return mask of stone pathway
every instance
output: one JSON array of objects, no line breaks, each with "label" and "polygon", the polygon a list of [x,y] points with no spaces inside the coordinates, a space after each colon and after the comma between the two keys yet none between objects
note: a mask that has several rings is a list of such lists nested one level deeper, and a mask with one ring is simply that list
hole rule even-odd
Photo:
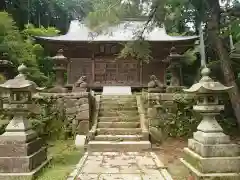
[{"label": "stone pathway", "polygon": [[80,161],[76,168],[70,175],[67,180],[172,180],[170,175],[164,166],[161,162],[153,152],[95,152],[87,153],[87,151]]}]

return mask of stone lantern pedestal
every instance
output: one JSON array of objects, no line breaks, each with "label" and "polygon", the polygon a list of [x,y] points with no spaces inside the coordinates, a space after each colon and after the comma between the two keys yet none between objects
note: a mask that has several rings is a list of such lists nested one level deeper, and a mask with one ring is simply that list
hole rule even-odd
[{"label": "stone lantern pedestal", "polygon": [[52,58],[54,64],[54,68],[56,75],[56,81],[54,87],[49,90],[50,93],[66,93],[68,91],[67,88],[64,87],[64,75],[67,70],[68,59],[64,56],[63,55],[63,51],[61,48],[59,51],[58,49],[57,55],[53,57]]},{"label": "stone lantern pedestal", "polygon": [[0,90],[9,95],[5,99],[3,103],[3,108],[9,113],[13,115],[12,119],[9,123],[5,130],[5,133],[0,136],[0,180],[11,180],[15,179],[17,180],[21,179],[25,180],[30,179],[45,165],[46,165],[48,161],[47,156],[47,149],[42,139],[38,137],[36,133],[32,128],[30,123],[27,117],[30,110],[34,105],[32,99],[32,93],[37,91],[39,89],[34,82],[27,80],[22,72],[27,68],[22,64],[18,69],[20,73],[13,79],[7,81],[3,84],[0,85]]},{"label": "stone lantern pedestal", "polygon": [[203,119],[197,128],[197,132],[193,133],[193,138],[188,140],[188,147],[184,149],[184,156],[181,160],[195,178],[194,180],[240,180],[240,156],[239,145],[231,143],[230,139],[228,135],[224,134],[223,130],[215,118],[215,117],[220,111],[224,110],[224,106],[219,104],[219,93],[226,91],[233,87],[226,87],[218,82],[214,82],[209,76],[210,71],[207,67],[202,70],[202,77],[199,83],[195,84],[189,89],[183,90],[190,93],[195,93],[198,98],[197,106],[196,104],[193,108],[194,110],[202,114]]}]

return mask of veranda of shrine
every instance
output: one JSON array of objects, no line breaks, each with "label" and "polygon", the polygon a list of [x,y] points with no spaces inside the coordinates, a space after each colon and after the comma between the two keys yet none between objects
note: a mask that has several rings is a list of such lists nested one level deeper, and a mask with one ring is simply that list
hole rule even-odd
[{"label": "veranda of shrine", "polygon": [[[55,99],[56,106],[66,111],[66,122],[71,126],[74,133],[76,147],[85,149],[85,154],[76,166],[73,172],[69,174],[67,180],[107,179],[112,180],[121,178],[125,180],[142,179],[168,180],[173,179],[167,169],[151,148],[154,143],[162,140],[163,123],[167,114],[175,109],[174,98],[183,95],[188,99],[197,99],[192,109],[202,115],[202,122],[196,127],[196,131],[188,142],[188,147],[184,148],[184,155],[181,161],[189,171],[189,177],[198,180],[202,179],[213,180],[240,180],[240,157],[239,145],[232,143],[229,136],[225,134],[215,118],[225,107],[220,103],[220,94],[226,92],[233,87],[227,87],[210,78],[210,69],[206,67],[202,69],[200,81],[189,88],[183,86],[181,76],[181,60],[185,51],[193,47],[199,36],[180,37],[168,36],[164,28],[155,28],[144,34],[145,40],[150,42],[153,60],[148,63],[130,57],[123,59],[118,59],[116,55],[120,52],[123,42],[135,41],[134,31],[143,25],[143,21],[126,21],[115,27],[111,28],[107,34],[95,34],[89,30],[85,24],[76,20],[71,22],[68,33],[64,35],[55,37],[34,37],[44,46],[46,50],[51,52],[56,74],[55,85],[49,89],[40,88],[33,82],[28,80],[25,74],[27,66],[21,65],[18,69],[18,75],[14,78],[8,80],[0,86],[2,94],[1,99],[1,108],[13,116],[0,138],[0,179],[32,179],[52,159],[47,156],[47,151],[44,143],[37,135],[30,125],[27,113],[32,112],[38,114],[39,105],[35,103],[38,99],[51,98]],[[172,75],[169,83],[166,79],[167,69]],[[4,63],[6,67],[12,67],[9,63]],[[64,80],[67,73],[67,81]],[[167,108],[162,104],[168,104]],[[234,52],[232,57],[236,58]]]}]

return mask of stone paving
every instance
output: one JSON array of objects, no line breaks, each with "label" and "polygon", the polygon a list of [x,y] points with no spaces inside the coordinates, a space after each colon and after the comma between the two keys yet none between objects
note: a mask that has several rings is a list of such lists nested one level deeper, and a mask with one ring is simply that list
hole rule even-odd
[{"label": "stone paving", "polygon": [[162,163],[153,152],[92,152],[90,153],[86,153],[82,158],[74,171],[70,175],[67,180],[172,180],[172,179],[168,172]]}]

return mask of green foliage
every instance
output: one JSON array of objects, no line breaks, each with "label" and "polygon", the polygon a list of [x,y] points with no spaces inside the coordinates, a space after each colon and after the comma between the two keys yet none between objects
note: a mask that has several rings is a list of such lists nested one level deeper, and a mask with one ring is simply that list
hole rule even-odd
[{"label": "green foliage", "polygon": [[43,98],[38,100],[37,103],[40,107],[40,111],[39,115],[32,115],[32,120],[34,129],[38,132],[38,134],[48,140],[54,140],[65,139],[69,137],[68,130],[66,126],[66,115],[65,110],[62,106],[62,104],[58,104],[56,99],[45,97]]},{"label": "green foliage", "polygon": [[29,70],[28,75],[30,79],[41,85],[43,83],[42,82],[46,81],[46,77],[39,70],[37,65],[36,54],[34,54],[33,48],[34,46],[32,42],[24,39],[21,35],[20,31],[19,31],[10,15],[5,12],[0,12],[0,53],[7,53],[9,57],[9,60],[13,63],[15,67],[19,66],[22,63],[26,64]]},{"label": "green foliage", "polygon": [[126,43],[124,46],[123,50],[120,52],[119,57],[120,58],[134,57],[135,58],[138,60],[140,60],[147,63],[152,59],[151,52],[151,47],[149,43],[149,42],[142,40],[137,40],[139,41],[134,41]]},{"label": "green foliage", "polygon": [[68,25],[70,20],[79,17],[85,17],[92,8],[91,0],[34,0],[21,0],[23,1],[15,0],[4,0],[6,5],[5,9],[8,13],[12,14],[15,21],[16,21],[17,25],[20,29],[23,29],[25,24],[31,23],[40,28],[42,26],[47,27],[52,26],[56,26],[59,30],[65,31]]},{"label": "green foliage", "polygon": [[[123,19],[129,17],[133,18],[134,17],[138,17],[142,15],[142,8],[143,8],[138,0],[130,0],[126,1],[118,0],[106,0],[98,1],[100,0],[95,0],[91,3],[93,8],[91,12],[89,12],[88,17],[87,15],[86,21],[88,25],[92,30],[96,31],[100,31],[105,28],[118,23]],[[142,2],[146,2],[148,1],[144,1]]]},{"label": "green foliage", "polygon": [[164,128],[164,130],[169,136],[174,137],[178,137],[191,136],[194,131],[195,131],[197,126],[200,122],[200,118],[199,114],[198,114],[192,110],[192,106],[196,103],[195,102],[193,98],[189,98],[188,95],[184,94],[176,94],[178,95],[174,95],[174,100],[172,106],[166,105],[163,104],[163,111],[165,111],[166,115],[165,119],[163,121],[161,128]]},{"label": "green foliage", "polygon": [[25,29],[23,30],[23,34],[27,36],[54,36],[58,35],[60,31],[54,27],[49,27],[45,28],[42,26],[38,28],[37,28],[32,24],[27,24],[26,26],[25,24]]}]

